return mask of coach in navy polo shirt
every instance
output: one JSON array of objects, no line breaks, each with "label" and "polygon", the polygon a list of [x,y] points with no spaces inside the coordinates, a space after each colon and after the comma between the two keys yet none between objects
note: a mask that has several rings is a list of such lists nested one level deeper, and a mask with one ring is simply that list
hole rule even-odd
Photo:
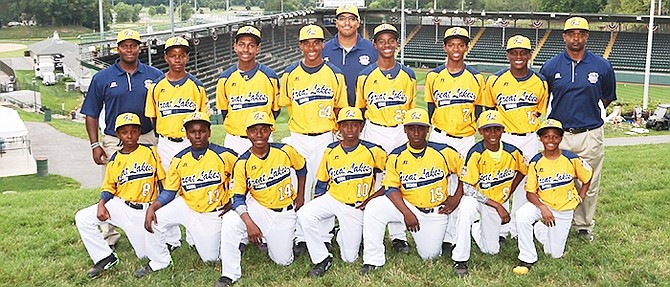
[{"label": "coach in navy polo shirt", "polygon": [[604,146],[603,141],[604,135],[602,114],[604,110],[612,101],[616,100],[616,81],[614,71],[610,63],[602,57],[591,52],[585,48],[589,33],[589,26],[586,19],[579,17],[572,17],[566,21],[563,33],[563,38],[566,44],[566,50],[545,63],[539,72],[546,78],[552,95],[551,108],[548,118],[556,119],[563,123],[563,127],[566,132],[559,148],[569,150],[577,154],[589,164],[593,170],[593,177],[586,198],[575,210],[573,226],[579,237],[589,241],[593,240],[594,217],[600,184],[600,178],[604,157]]},{"label": "coach in navy polo shirt", "polygon": [[[103,176],[107,160],[113,153],[121,148],[121,141],[114,135],[115,119],[120,114],[130,112],[140,116],[142,134],[138,142],[156,145],[157,141],[150,121],[144,114],[147,92],[147,88],[154,80],[163,75],[161,71],[153,67],[141,63],[138,58],[141,43],[139,33],[132,30],[122,30],[117,37],[117,46],[119,57],[113,65],[95,74],[85,98],[80,112],[86,115],[86,128],[91,145],[93,159],[97,165],[103,165]],[[113,227],[113,226],[102,225],[103,235],[110,246],[114,246],[120,237]],[[99,119],[103,106],[105,111],[103,138],[101,143],[98,137]]]},{"label": "coach in navy polo shirt", "polygon": [[355,92],[357,76],[364,68],[377,61],[378,54],[372,43],[359,35],[358,30],[360,23],[360,18],[357,6],[349,4],[345,4],[336,9],[336,25],[338,32],[333,39],[326,42],[322,53],[324,60],[331,62],[341,70],[345,76],[345,80],[347,88],[348,101],[350,106],[355,106],[356,97]]}]

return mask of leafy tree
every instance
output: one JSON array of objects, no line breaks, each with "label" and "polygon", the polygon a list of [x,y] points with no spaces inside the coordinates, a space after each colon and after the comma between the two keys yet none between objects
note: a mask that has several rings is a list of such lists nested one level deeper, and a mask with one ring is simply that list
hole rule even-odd
[{"label": "leafy tree", "polygon": [[180,18],[182,21],[185,21],[190,19],[194,12],[193,8],[187,3],[183,3],[179,8]]},{"label": "leafy tree", "polygon": [[156,8],[155,6],[151,6],[151,8],[150,6],[147,12],[149,16],[152,16],[156,15]]},{"label": "leafy tree", "polygon": [[135,22],[139,20],[139,13],[142,7],[140,4],[130,5],[123,2],[120,2],[114,6],[114,9],[117,14],[116,18],[117,22]]},{"label": "leafy tree", "polygon": [[156,12],[157,14],[161,14],[162,15],[167,13],[167,9],[166,6],[165,6],[161,4],[162,5],[156,6]]}]

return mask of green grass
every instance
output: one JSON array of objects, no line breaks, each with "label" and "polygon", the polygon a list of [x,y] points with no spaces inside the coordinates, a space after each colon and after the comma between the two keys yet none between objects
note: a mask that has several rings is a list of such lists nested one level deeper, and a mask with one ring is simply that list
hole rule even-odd
[{"label": "green grass", "polygon": [[49,174],[48,176],[42,177],[35,175],[29,175],[9,177],[0,177],[0,191],[6,191],[10,190],[24,192],[22,191],[45,190],[54,190],[71,189],[80,187],[80,184],[76,181],[70,178],[53,174]]},{"label": "green grass", "polygon": [[[41,103],[43,107],[48,107],[54,111],[61,110],[64,103],[64,111],[68,112],[79,107],[83,100],[83,95],[79,91],[69,92],[65,92],[65,85],[63,81],[59,81],[56,85],[50,86],[46,86],[42,84],[40,79],[36,79],[36,90],[41,94]],[[32,78],[35,76],[34,71],[23,70],[16,71],[17,78],[22,88],[31,90],[33,89],[32,82]]]},{"label": "green grass", "polygon": [[53,31],[58,31],[59,37],[63,39],[74,38],[81,34],[94,32],[94,30],[79,26],[36,26],[32,27],[24,26],[19,27],[9,27],[0,29],[0,39],[16,39],[21,40],[38,39],[42,40],[53,36]]},{"label": "green grass", "polygon": [[[564,258],[551,260],[540,252],[539,261],[527,276],[514,276],[511,271],[517,259],[518,251],[515,240],[509,241],[496,256],[482,254],[474,246],[470,263],[470,276],[465,279],[457,279],[452,272],[450,258],[439,258],[434,261],[421,261],[414,250],[408,255],[398,255],[388,249],[386,266],[367,277],[357,275],[362,263],[345,264],[337,257],[333,266],[323,278],[311,279],[305,276],[311,266],[307,255],[302,255],[289,267],[280,267],[255,248],[248,248],[242,260],[243,276],[236,286],[519,286],[663,286],[670,282],[670,263],[667,259],[670,248],[667,232],[670,228],[670,203],[666,200],[670,189],[670,170],[667,164],[670,159],[670,144],[607,148],[600,199],[596,219],[595,241],[587,243],[570,236]],[[126,238],[122,239],[117,250],[121,263],[95,280],[86,279],[85,272],[92,264],[74,227],[74,214],[77,210],[95,204],[99,191],[91,189],[64,189],[29,191],[0,196],[0,258],[4,259],[0,267],[0,282],[7,286],[41,286],[45,282],[58,286],[211,286],[220,275],[220,263],[202,263],[194,251],[183,247],[173,253],[174,267],[151,275],[140,280],[133,278],[132,273],[147,262],[136,258]]]}]

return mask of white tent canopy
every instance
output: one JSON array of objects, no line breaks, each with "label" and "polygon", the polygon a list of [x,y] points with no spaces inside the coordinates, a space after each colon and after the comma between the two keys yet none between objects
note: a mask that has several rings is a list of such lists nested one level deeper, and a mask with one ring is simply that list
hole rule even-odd
[{"label": "white tent canopy", "polygon": [[9,108],[0,106],[0,177],[14,176],[19,175],[32,174],[36,173],[36,163],[33,157],[28,136],[28,131],[24,123],[19,116],[17,111]]},{"label": "white tent canopy", "polygon": [[10,108],[0,106],[0,123],[0,137],[3,138],[19,137],[28,135],[28,131],[25,125],[19,116],[17,111]]}]

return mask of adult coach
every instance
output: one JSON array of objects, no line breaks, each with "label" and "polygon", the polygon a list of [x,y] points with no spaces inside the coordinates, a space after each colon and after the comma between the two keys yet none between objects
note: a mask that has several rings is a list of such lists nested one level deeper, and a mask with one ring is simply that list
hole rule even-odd
[{"label": "adult coach", "polygon": [[[86,115],[85,123],[92,150],[92,156],[95,163],[102,166],[104,175],[108,159],[115,152],[121,149],[121,141],[115,136],[115,121],[118,115],[129,112],[140,116],[141,132],[139,143],[157,145],[157,139],[152,131],[153,127],[150,120],[144,114],[147,91],[148,87],[164,74],[161,71],[153,67],[141,63],[138,58],[141,43],[139,33],[132,30],[123,30],[117,34],[117,49],[120,56],[113,65],[95,74],[81,108],[81,112]],[[113,226],[106,223],[101,226],[107,245],[114,246],[121,236],[115,231]],[[104,107],[105,111],[103,137],[101,142],[98,136],[99,122],[99,117]]]},{"label": "adult coach", "polygon": [[[238,62],[223,72],[218,80],[216,88],[216,106],[222,112],[226,134],[224,141],[224,147],[230,148],[240,155],[253,146],[247,137],[245,128],[239,123],[246,120],[249,114],[258,111],[262,111],[272,115],[276,118],[280,112],[277,102],[279,91],[279,79],[276,73],[270,68],[256,61],[256,55],[261,51],[261,31],[253,26],[244,26],[238,30],[235,37],[234,50],[238,57]],[[268,141],[272,142],[272,136]]]},{"label": "adult coach", "polygon": [[355,90],[357,77],[360,72],[371,64],[377,61],[378,55],[372,44],[369,40],[363,38],[358,32],[360,25],[360,15],[357,7],[350,4],[344,4],[336,9],[336,25],[338,32],[332,39],[326,42],[323,51],[324,60],[330,62],[341,70],[344,75],[347,88],[347,95],[349,106],[355,106],[356,98]]},{"label": "adult coach", "polygon": [[604,136],[603,121],[601,113],[612,101],[616,100],[616,78],[612,66],[608,61],[586,49],[585,46],[589,36],[589,26],[586,19],[579,17],[573,17],[566,20],[563,33],[563,38],[566,44],[566,48],[564,52],[548,60],[542,67],[540,72],[547,80],[552,97],[549,118],[555,119],[561,122],[566,132],[560,146],[561,149],[572,151],[587,162],[593,168],[593,175],[589,189],[583,203],[579,205],[575,211],[573,228],[577,231],[579,237],[589,241],[593,240],[594,218],[598,196],[600,189],[600,179],[604,157]]}]

